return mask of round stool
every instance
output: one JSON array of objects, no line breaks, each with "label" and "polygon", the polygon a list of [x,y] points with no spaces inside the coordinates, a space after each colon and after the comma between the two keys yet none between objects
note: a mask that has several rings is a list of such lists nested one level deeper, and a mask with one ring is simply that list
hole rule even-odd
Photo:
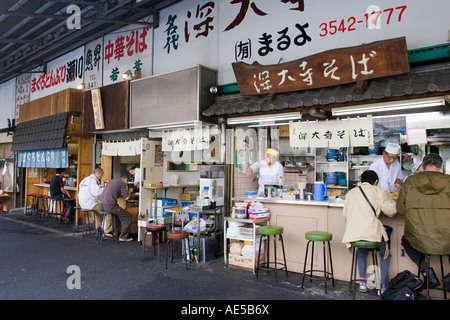
[{"label": "round stool", "polygon": [[[448,276],[444,276],[444,272],[443,259],[442,260],[443,255],[439,255],[441,274],[443,284],[442,287],[444,298],[444,300],[447,300],[447,296],[446,292],[449,291],[448,288],[445,283],[445,278],[450,277]],[[434,286],[430,287],[430,277],[427,272],[427,276],[423,284],[425,288],[426,286],[426,299],[430,301],[430,289],[432,289],[436,287]],[[427,262],[428,269],[431,269],[431,256],[434,254],[430,254],[424,253],[424,257],[426,260],[426,264]],[[423,275],[419,267],[417,279],[418,278],[419,278]],[[447,256],[450,264],[450,256],[448,255]],[[439,286],[440,284],[436,285]]]},{"label": "round stool", "polygon": [[[171,245],[171,261],[173,264],[173,251],[174,241],[176,240],[180,240],[181,251],[182,249],[182,252],[184,247],[185,249],[184,243],[184,239],[188,239],[188,232],[180,230],[175,230],[167,232],[167,236],[168,242],[167,240],[166,261],[166,270],[167,268],[167,264],[169,252],[169,245]],[[186,269],[188,269],[186,253],[186,249],[185,251],[185,255],[184,256],[186,264]]]},{"label": "round stool", "polygon": [[[86,227],[86,215],[92,210],[87,209],[83,209],[79,206],[74,206],[75,212],[75,219],[73,227],[73,235],[75,235],[75,232],[80,232],[80,227],[81,227],[81,238],[83,241],[83,237],[86,232],[87,234]],[[79,223],[79,219],[81,215],[81,224],[81,225]],[[79,213],[81,210],[81,214],[80,216]]]},{"label": "round stool", "polygon": [[43,195],[42,197],[42,201],[44,210],[43,212],[47,220],[51,214],[50,209],[50,203],[51,197],[48,195]]},{"label": "round stool", "polygon": [[33,200],[35,204],[35,212],[37,217],[41,218],[44,211],[42,199],[43,199],[43,195],[41,194],[34,194],[33,196]]},{"label": "round stool", "polygon": [[181,230],[185,227],[183,226],[187,224],[191,221],[187,220],[176,220],[178,221],[174,221],[174,227],[178,227],[182,229]]},{"label": "round stool", "polygon": [[158,261],[160,260],[159,257],[159,245],[162,239],[162,232],[166,231],[166,225],[164,224],[148,224],[146,228],[146,232],[145,232],[142,245],[143,249],[142,254],[142,260],[144,260],[145,251],[147,236],[148,233],[151,233],[152,237],[152,244],[154,247],[154,255],[156,255],[155,250],[155,246],[157,241],[158,253]]},{"label": "round stool", "polygon": [[[260,236],[260,240],[258,254],[256,258],[257,262],[256,273],[256,278],[258,278],[258,274],[260,269],[267,270],[275,270],[275,275],[277,283],[278,281],[277,270],[285,270],[287,276],[288,276],[286,260],[285,255],[284,244],[282,234],[285,228],[278,226],[262,226],[259,228]],[[261,263],[259,262],[259,258],[261,254],[261,247],[262,241],[264,236],[267,236],[267,244],[265,261]],[[284,263],[277,262],[277,247],[276,242],[277,236],[282,245],[283,259]],[[269,250],[269,241],[271,235],[273,237],[274,245],[274,261],[270,261]],[[271,265],[275,265],[272,268]]]},{"label": "round stool", "polygon": [[[99,212],[103,215],[103,220],[105,219],[106,215],[111,214],[111,220],[114,237],[114,239],[118,245],[119,242],[118,237],[119,239],[116,223],[116,216],[110,213],[105,211],[104,211]],[[100,246],[101,245],[104,239],[104,235],[105,233],[103,227],[99,227],[98,229],[97,236]]]},{"label": "round stool", "polygon": [[[306,249],[302,281],[302,288],[304,288],[304,282],[306,273],[310,272],[309,276],[311,283],[313,279],[313,272],[323,272],[323,277],[325,288],[325,293],[327,293],[327,280],[332,280],[333,287],[335,286],[334,279],[330,241],[332,240],[332,233],[327,232],[323,231],[309,231],[305,233],[305,239],[308,240]],[[322,242],[323,250],[323,258],[324,266],[322,270],[313,269],[314,252],[314,248],[315,242]],[[311,255],[310,270],[306,270],[309,247],[312,242]],[[329,261],[330,267],[330,271],[331,272],[327,271],[326,248],[326,244],[328,244]]]},{"label": "round stool", "polygon": [[31,200],[31,204],[28,206],[29,205],[24,206],[26,207],[26,215],[32,215],[33,212],[35,208],[34,197],[34,193],[29,193],[27,194],[26,195],[27,198],[26,203],[29,203],[30,199]]},{"label": "round stool", "polygon": [[53,217],[53,219],[52,223],[55,223],[55,220],[58,215],[60,219],[62,222],[63,208],[63,201],[52,198],[50,200],[50,213]]},{"label": "round stool", "polygon": [[[352,257],[351,276],[349,284],[352,286],[353,295],[353,299],[355,299],[356,287],[356,282],[365,279],[357,279],[356,276],[357,262],[357,258],[356,249],[366,249],[372,252],[372,256],[373,264],[379,267],[376,250],[380,247],[380,242],[375,242],[362,240],[351,242],[352,252]],[[376,279],[376,283],[380,283],[379,273],[377,269],[375,273]]]}]

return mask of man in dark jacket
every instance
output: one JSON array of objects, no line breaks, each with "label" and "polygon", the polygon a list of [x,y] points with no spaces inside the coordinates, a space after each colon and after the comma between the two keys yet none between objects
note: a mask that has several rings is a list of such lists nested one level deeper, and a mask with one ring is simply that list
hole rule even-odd
[{"label": "man in dark jacket", "polygon": [[100,197],[100,204],[101,210],[112,214],[113,219],[119,218],[121,225],[121,234],[118,240],[128,242],[134,240],[128,237],[131,229],[131,221],[132,219],[130,214],[119,206],[117,202],[118,197],[122,197],[128,199],[130,193],[128,187],[128,175],[123,175],[118,179],[113,179],[109,181],[105,185],[104,189]]},{"label": "man in dark jacket", "polygon": [[49,189],[51,198],[57,200],[68,200],[63,202],[63,209],[67,208],[68,212],[67,216],[62,216],[61,219],[67,222],[73,222],[75,215],[75,200],[71,199],[67,191],[64,187],[64,183],[62,177],[65,171],[65,168],[58,168],[54,171],[56,171],[56,175],[51,178]]},{"label": "man in dark jacket", "polygon": [[439,255],[450,255],[450,176],[443,173],[444,171],[442,158],[438,154],[430,153],[423,158],[422,164],[424,171],[407,178],[400,191],[397,203],[397,212],[405,216],[405,229],[402,244],[407,254],[418,266],[424,276],[429,276],[430,288],[439,286],[439,282],[432,269],[425,263],[424,254]]}]

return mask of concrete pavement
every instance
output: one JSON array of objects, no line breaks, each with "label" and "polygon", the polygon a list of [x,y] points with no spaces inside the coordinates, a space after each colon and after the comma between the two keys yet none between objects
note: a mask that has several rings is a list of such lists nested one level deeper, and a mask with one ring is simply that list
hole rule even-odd
[{"label": "concrete pavement", "polygon": [[[200,303],[212,306],[238,302],[249,304],[267,304],[272,306],[271,310],[287,309],[320,301],[352,301],[352,295],[347,282],[335,280],[335,288],[329,283],[328,295],[324,293],[323,281],[306,282],[304,290],[301,287],[302,275],[290,272],[287,277],[282,271],[278,273],[280,282],[276,283],[274,274],[262,272],[257,280],[253,272],[225,266],[221,255],[213,260],[198,264],[189,264],[187,271],[180,257],[176,256],[174,263],[165,268],[165,244],[161,244],[161,255],[160,262],[153,254],[152,248],[147,249],[145,259],[141,261],[142,246],[135,240],[128,243],[122,242],[118,244],[110,239],[99,245],[93,234],[85,235],[82,240],[80,233],[72,235],[72,226],[52,224],[44,219],[24,215],[23,208],[0,214],[0,258],[0,300],[125,300],[132,301],[149,300],[162,303],[169,301],[176,304],[177,308],[171,311],[182,314],[182,311],[193,312],[186,307]],[[373,291],[366,293],[356,292],[356,301],[379,301],[380,297]]]}]

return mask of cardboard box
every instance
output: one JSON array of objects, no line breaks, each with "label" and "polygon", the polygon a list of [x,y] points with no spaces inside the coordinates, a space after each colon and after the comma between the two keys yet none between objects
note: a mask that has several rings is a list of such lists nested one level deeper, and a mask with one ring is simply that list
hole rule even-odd
[{"label": "cardboard box", "polygon": [[[254,266],[256,269],[256,264],[258,259],[253,259],[252,257],[248,257],[240,255],[232,254],[230,253],[228,256],[228,264],[232,266],[235,266],[246,269],[253,270]],[[262,263],[264,260],[264,254],[263,254],[259,256],[259,263]]]},{"label": "cardboard box", "polygon": [[180,196],[180,200],[183,201],[189,201],[196,200],[196,197],[200,194],[196,193],[181,193]]}]

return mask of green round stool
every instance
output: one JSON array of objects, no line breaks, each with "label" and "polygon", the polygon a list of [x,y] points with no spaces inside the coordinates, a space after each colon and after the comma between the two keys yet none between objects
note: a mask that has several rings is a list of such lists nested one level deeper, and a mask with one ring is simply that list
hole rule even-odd
[{"label": "green round stool", "polygon": [[[353,294],[353,299],[355,299],[356,289],[356,282],[366,279],[357,279],[356,276],[357,262],[357,258],[356,249],[364,249],[368,250],[372,252],[372,256],[373,264],[379,268],[377,256],[377,248],[379,250],[380,242],[367,241],[363,240],[351,242],[352,252],[352,258],[351,275],[349,284],[352,288]],[[375,274],[376,279],[376,283],[379,284],[380,282],[380,276],[378,271],[376,271]]]},{"label": "green round stool", "polygon": [[[285,228],[278,226],[262,226],[259,228],[260,238],[259,247],[257,259],[256,274],[257,279],[260,268],[267,271],[274,270],[277,283],[278,283],[278,279],[277,270],[285,270],[287,276],[288,276],[286,259],[285,256],[284,244],[282,234]],[[283,259],[284,263],[277,262],[277,247],[276,242],[277,236],[282,245]],[[263,237],[267,237],[267,245],[265,257],[264,262],[260,263],[259,258],[261,254],[261,246],[263,239]],[[274,249],[274,261],[270,261],[269,248],[269,241],[271,235],[274,241],[273,245]]]},{"label": "green round stool", "polygon": [[[333,267],[332,262],[332,258],[330,242],[332,239],[332,233],[327,232],[323,231],[306,231],[305,234],[305,239],[308,240],[306,250],[304,264],[302,283],[302,288],[304,288],[304,282],[306,274],[309,273],[309,278],[312,283],[314,272],[323,272],[323,277],[325,288],[325,293],[327,293],[327,281],[332,280],[333,287],[335,286],[334,277]],[[314,246],[315,242],[322,242],[323,250],[323,256],[324,266],[322,270],[313,269],[314,250]],[[306,270],[308,255],[309,247],[312,243],[311,250],[311,254],[310,269]],[[328,244],[329,261],[330,267],[330,271],[327,271],[326,248],[326,244]]]}]

